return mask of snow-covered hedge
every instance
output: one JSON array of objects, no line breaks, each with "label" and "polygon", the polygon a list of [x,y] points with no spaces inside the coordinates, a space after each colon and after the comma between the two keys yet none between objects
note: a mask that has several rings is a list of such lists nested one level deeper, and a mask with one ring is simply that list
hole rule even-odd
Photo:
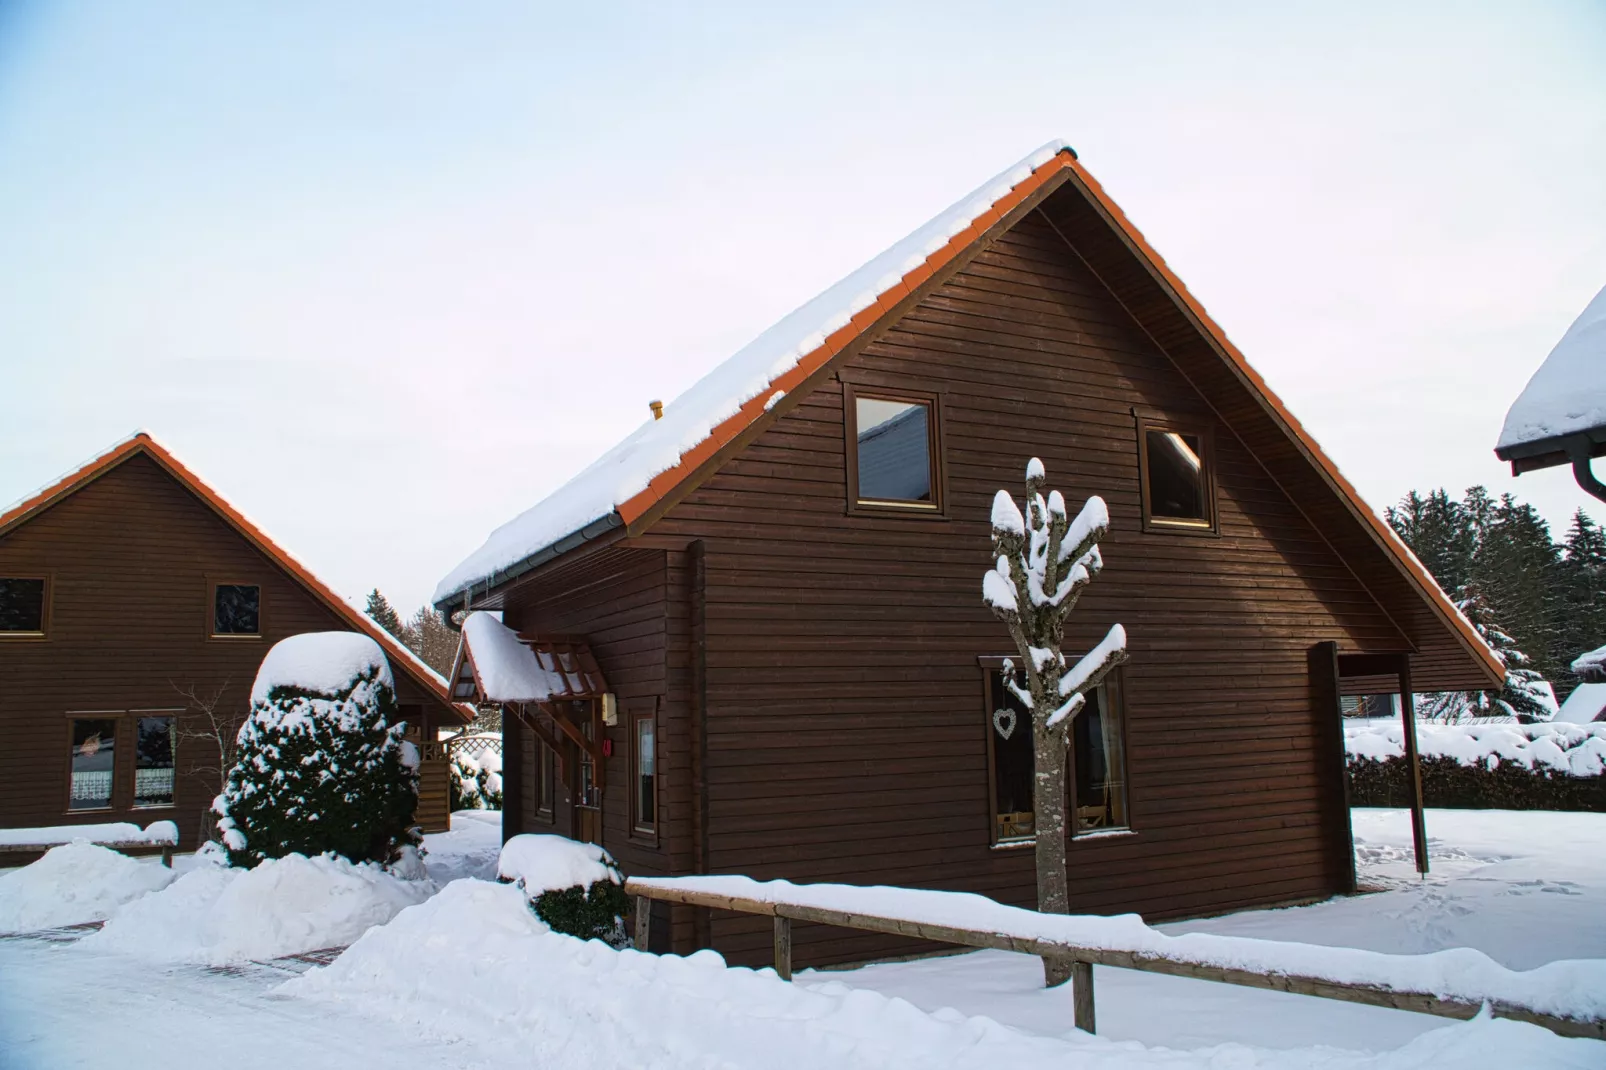
[{"label": "snow-covered hedge", "polygon": [[391,669],[379,645],[369,636],[347,632],[297,634],[276,644],[266,655],[253,686],[251,712],[238,735],[235,761],[213,806],[231,865],[247,866],[296,853],[311,857],[333,852],[353,862],[393,862],[419,838],[410,827],[417,799],[418,750],[403,739],[406,727],[399,719]]},{"label": "snow-covered hedge", "polygon": [[494,746],[486,745],[476,753],[470,750],[471,744],[460,744],[452,746],[450,766],[450,803],[452,811],[481,809],[500,810],[503,804],[502,759],[498,737],[485,737],[498,742]]},{"label": "snow-covered hedge", "polygon": [[[1458,725],[1417,724],[1425,803],[1431,807],[1537,809],[1606,812],[1606,723],[1578,725],[1551,722],[1536,724],[1495,723]],[[1351,803],[1357,806],[1402,806],[1409,801],[1409,775],[1404,758],[1403,727],[1396,721],[1358,721],[1345,723]]]},{"label": "snow-covered hedge", "polygon": [[609,853],[600,846],[553,835],[524,834],[513,837],[504,844],[498,863],[498,874],[502,881],[513,883],[523,891],[534,914],[555,931],[585,939],[599,939],[619,948],[625,945],[624,917],[630,901],[623,890],[623,877]]}]

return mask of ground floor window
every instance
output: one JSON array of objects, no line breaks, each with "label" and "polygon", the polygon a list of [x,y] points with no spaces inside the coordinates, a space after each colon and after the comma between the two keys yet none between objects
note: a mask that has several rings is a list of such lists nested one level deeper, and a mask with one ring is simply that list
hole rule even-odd
[{"label": "ground floor window", "polygon": [[70,774],[69,811],[111,808],[115,767],[115,751],[117,720],[109,718],[73,718],[70,729]]},{"label": "ground floor window", "polygon": [[637,717],[634,722],[634,827],[636,831],[651,834],[656,833],[656,718],[651,716]]},{"label": "ground floor window", "polygon": [[[1072,835],[1128,827],[1124,740],[1119,685],[1113,676],[1088,696],[1088,702],[1073,721],[1068,758],[1070,807],[1069,824]],[[1030,842],[1035,834],[1034,793],[1034,743],[1029,709],[1005,685],[1000,658],[998,664],[985,670],[988,753],[993,843]]]},{"label": "ground floor window", "polygon": [[551,821],[554,817],[555,781],[555,764],[553,751],[543,742],[536,740],[533,766],[536,780],[536,788],[535,795],[537,816],[544,820]]},{"label": "ground floor window", "polygon": [[174,748],[175,717],[171,715],[139,716],[136,723],[134,790],[134,807],[168,807],[173,805],[175,773]]}]

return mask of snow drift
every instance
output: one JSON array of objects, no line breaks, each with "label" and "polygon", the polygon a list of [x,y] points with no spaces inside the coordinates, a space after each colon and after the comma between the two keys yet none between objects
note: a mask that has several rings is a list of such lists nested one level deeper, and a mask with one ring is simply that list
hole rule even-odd
[{"label": "snow drift", "polygon": [[525,908],[523,894],[509,886],[465,879],[368,933],[330,965],[284,983],[279,992],[390,1019],[446,1040],[480,1041],[491,1035],[523,1064],[582,1070],[634,1066],[676,1068],[745,1067],[851,1070],[993,1069],[1009,1065],[1097,1070],[1243,1068],[1247,1070],[1409,1070],[1446,1064],[1469,1070],[1508,1070],[1512,1066],[1584,1066],[1599,1050],[1593,1042],[1562,1039],[1525,1023],[1484,1019],[1431,1031],[1399,1050],[1378,1055],[1322,1049],[1276,1052],[1230,1043],[1193,1054],[1107,1040],[1070,1030],[1068,993],[1064,1036],[1034,1036],[947,1008],[928,1014],[904,1000],[833,982],[784,983],[770,970],[727,968],[718,954],[706,950],[684,958],[622,951],[552,933]]},{"label": "snow drift", "polygon": [[171,884],[175,874],[154,859],[139,860],[106,848],[79,841],[52,848],[38,861],[0,876],[0,932],[24,932],[107,919],[120,906]]},{"label": "snow drift", "polygon": [[375,865],[351,863],[338,857],[290,855],[247,869],[201,864],[157,893],[135,901],[113,914],[101,931],[82,941],[87,946],[162,961],[184,961],[214,964],[260,960],[349,944],[370,928],[390,920],[396,913],[427,898],[436,888],[431,881],[403,881]]}]

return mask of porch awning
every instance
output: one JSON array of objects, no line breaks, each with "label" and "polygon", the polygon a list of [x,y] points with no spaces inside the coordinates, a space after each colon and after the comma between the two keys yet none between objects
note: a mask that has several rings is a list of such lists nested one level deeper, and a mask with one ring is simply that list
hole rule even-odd
[{"label": "porch awning", "polygon": [[487,612],[475,612],[464,621],[461,640],[452,675],[453,697],[461,702],[536,703],[576,699],[598,698],[608,692],[607,684],[586,642],[572,637],[530,636],[518,634]]}]

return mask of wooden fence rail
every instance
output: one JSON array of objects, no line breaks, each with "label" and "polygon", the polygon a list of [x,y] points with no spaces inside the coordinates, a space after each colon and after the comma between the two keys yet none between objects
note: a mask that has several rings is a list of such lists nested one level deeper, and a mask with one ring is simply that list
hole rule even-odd
[{"label": "wooden fence rail", "polygon": [[[171,869],[175,843],[148,839],[126,840],[114,839],[84,840],[94,845],[125,852],[146,851],[153,853],[159,851],[163,865]],[[32,843],[0,844],[0,854],[42,855],[70,840]]]},{"label": "wooden fence rail", "polygon": [[[1480,1012],[1485,1003],[1445,999],[1428,992],[1406,991],[1375,985],[1335,981],[1319,977],[1231,968],[1177,955],[1165,955],[1147,951],[1080,947],[1061,942],[833,909],[724,895],[696,889],[668,887],[659,881],[645,883],[630,878],[625,885],[626,893],[635,896],[635,947],[646,950],[650,934],[650,904],[652,900],[772,917],[774,924],[774,966],[780,978],[791,980],[791,922],[802,921],[980,948],[990,948],[1070,961],[1074,1025],[1089,1033],[1095,1032],[1093,966],[1107,966],[1258,988],[1468,1020]],[[1527,1007],[1488,1001],[1493,1016],[1534,1023],[1560,1035],[1606,1040],[1606,1019],[1574,1019],[1539,1012]]]}]

